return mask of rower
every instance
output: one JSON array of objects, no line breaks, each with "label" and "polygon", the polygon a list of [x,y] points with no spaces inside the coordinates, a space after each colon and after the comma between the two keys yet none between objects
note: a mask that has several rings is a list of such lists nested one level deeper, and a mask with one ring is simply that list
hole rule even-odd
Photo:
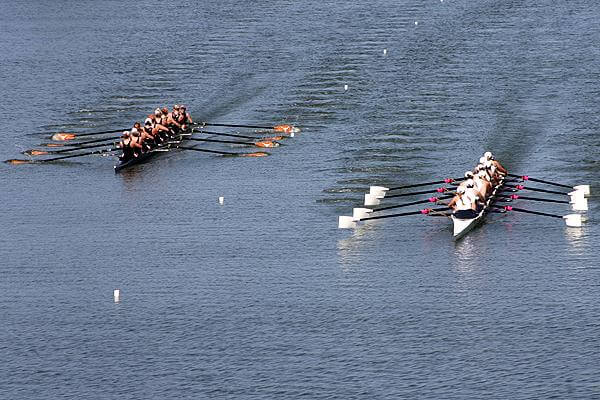
[{"label": "rower", "polygon": [[179,111],[179,104],[178,106],[177,104],[173,106],[173,111],[169,114],[168,123],[169,127],[177,132],[182,130],[182,127],[179,121],[180,120]]},{"label": "rower", "polygon": [[471,219],[477,217],[477,198],[471,197],[468,193],[467,195],[465,187],[458,187],[456,196],[448,203],[448,206],[454,210],[453,214],[456,218],[463,219]]},{"label": "rower", "polygon": [[496,186],[499,182],[499,175],[497,172],[496,168],[492,162],[488,160],[484,163],[484,169],[487,173],[489,177],[489,179],[493,186]]},{"label": "rower", "polygon": [[474,185],[474,189],[479,193],[479,198],[483,201],[488,198],[492,191],[491,183],[487,179],[487,175],[485,170],[479,170],[477,174],[474,177],[473,181]]},{"label": "rower", "polygon": [[156,137],[152,134],[153,126],[153,121],[149,116],[144,122],[144,126],[140,131],[142,143],[145,148],[149,150],[156,146]]},{"label": "rower", "polygon": [[123,131],[119,142],[117,145],[117,147],[122,149],[122,153],[119,158],[123,163],[136,156],[135,155],[133,149],[131,146],[131,139],[129,131]]},{"label": "rower", "polygon": [[130,140],[129,145],[131,148],[133,152],[134,157],[138,157],[140,153],[144,153],[144,148],[142,145],[141,135],[139,131],[134,131],[132,130],[130,134]]},{"label": "rower", "polygon": [[487,161],[488,160],[492,162],[498,172],[503,175],[506,176],[508,172],[501,164],[492,154],[492,153],[488,151],[484,155]]},{"label": "rower", "polygon": [[169,129],[165,126],[161,124],[162,120],[162,114],[161,109],[157,108],[154,113],[153,117],[151,118],[152,124],[152,134],[156,139],[156,144],[163,143],[168,139],[169,133]]},{"label": "rower", "polygon": [[186,106],[184,105],[180,105],[179,108],[179,118],[178,122],[182,125],[182,129],[185,131],[187,130],[189,125],[193,123],[191,116],[186,110]]}]

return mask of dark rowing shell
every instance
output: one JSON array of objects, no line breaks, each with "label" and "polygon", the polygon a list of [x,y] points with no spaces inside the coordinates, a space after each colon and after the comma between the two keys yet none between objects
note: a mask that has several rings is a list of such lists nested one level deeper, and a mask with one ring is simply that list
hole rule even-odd
[{"label": "dark rowing shell", "polygon": [[167,145],[146,153],[141,154],[137,157],[136,157],[124,162],[121,162],[113,167],[116,174],[123,170],[134,166],[140,164],[147,162],[152,158],[157,155],[167,151],[172,148],[175,147],[184,140],[180,135],[176,144],[171,144]]}]

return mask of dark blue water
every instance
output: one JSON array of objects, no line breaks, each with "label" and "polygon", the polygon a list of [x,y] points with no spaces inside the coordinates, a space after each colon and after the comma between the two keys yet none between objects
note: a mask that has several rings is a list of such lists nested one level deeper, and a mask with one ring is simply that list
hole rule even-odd
[{"label": "dark blue water", "polygon": [[[120,175],[112,173],[113,157],[90,157],[49,165],[1,165],[0,318],[0,398],[212,398],[423,398],[432,399],[499,398],[600,398],[599,232],[595,217],[597,197],[591,196],[587,222],[582,229],[567,228],[557,219],[523,214],[495,215],[457,244],[451,240],[451,224],[444,218],[408,217],[382,220],[351,231],[337,229],[337,216],[350,213],[370,184],[404,184],[462,175],[485,150],[492,150],[511,171],[561,182],[598,185],[599,38],[598,3],[590,1],[363,1],[348,3],[331,1],[193,2],[41,1],[4,3],[0,19],[0,89],[3,110],[0,159],[14,158],[59,130],[86,132],[125,128],[158,106],[185,102],[196,120],[258,124],[293,123],[303,131],[264,158],[226,158],[191,152],[171,153]],[[562,215],[570,212],[566,205],[520,201],[517,206]],[[113,303],[113,289],[121,289],[121,302]],[[212,147],[239,152],[236,146]]]}]

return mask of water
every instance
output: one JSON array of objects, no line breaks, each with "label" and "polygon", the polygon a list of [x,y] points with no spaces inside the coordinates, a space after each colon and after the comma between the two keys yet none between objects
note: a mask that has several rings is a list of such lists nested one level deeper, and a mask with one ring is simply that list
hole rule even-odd
[{"label": "water", "polygon": [[[599,398],[599,247],[595,197],[590,198],[589,222],[581,229],[568,229],[559,220],[522,214],[496,215],[455,245],[448,220],[418,217],[381,220],[354,231],[337,230],[337,215],[350,213],[370,184],[405,184],[461,175],[486,150],[492,150],[511,171],[558,181],[598,185],[598,49],[597,2],[587,1],[444,1],[296,2],[288,1],[195,3],[186,0],[177,4],[143,1],[125,5],[118,1],[5,2],[0,20],[0,89],[5,113],[0,158],[13,158],[58,130],[94,131],[127,127],[157,106],[185,102],[196,120],[255,124],[294,123],[304,131],[266,158],[223,158],[197,153],[173,153],[115,177],[112,158],[96,157],[49,165],[1,166],[2,204],[0,368],[1,398],[563,398]],[[523,207],[565,215],[566,206],[542,203],[518,203]],[[114,288],[121,288],[121,303],[112,302]]]}]

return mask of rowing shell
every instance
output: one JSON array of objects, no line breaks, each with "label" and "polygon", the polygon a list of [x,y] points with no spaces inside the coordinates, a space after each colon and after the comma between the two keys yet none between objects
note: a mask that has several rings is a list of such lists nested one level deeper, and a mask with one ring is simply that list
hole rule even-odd
[{"label": "rowing shell", "polygon": [[490,196],[482,209],[476,217],[471,219],[461,219],[457,218],[453,215],[451,216],[453,223],[453,230],[454,228],[453,239],[458,240],[465,236],[466,234],[480,224],[491,207],[496,198],[496,194],[500,189],[504,182],[505,178],[503,176],[498,184],[494,188]]},{"label": "rowing shell", "polygon": [[121,162],[113,167],[116,174],[123,170],[134,166],[140,164],[144,163],[156,155],[161,153],[170,151],[171,149],[175,148],[184,140],[186,136],[190,136],[192,133],[180,133],[182,134],[177,134],[172,138],[175,140],[170,140],[165,144],[157,147],[145,153],[140,154],[138,157],[134,157],[129,160],[125,162]]}]

